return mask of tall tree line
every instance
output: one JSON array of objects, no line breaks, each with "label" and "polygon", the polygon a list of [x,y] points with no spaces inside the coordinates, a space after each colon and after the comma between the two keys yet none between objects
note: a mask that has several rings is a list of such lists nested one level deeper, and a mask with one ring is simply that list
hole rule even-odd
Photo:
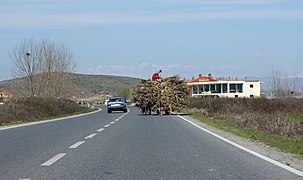
[{"label": "tall tree line", "polygon": [[13,77],[18,78],[25,78],[25,80],[18,84],[18,89],[22,91],[22,95],[43,97],[50,98],[58,98],[67,96],[72,85],[68,81],[68,73],[75,72],[76,68],[76,64],[73,59],[73,54],[68,48],[61,44],[56,43],[50,40],[45,39],[41,41],[35,41],[31,38],[25,39],[19,44],[10,52],[9,51],[10,58],[14,66],[13,71]]}]

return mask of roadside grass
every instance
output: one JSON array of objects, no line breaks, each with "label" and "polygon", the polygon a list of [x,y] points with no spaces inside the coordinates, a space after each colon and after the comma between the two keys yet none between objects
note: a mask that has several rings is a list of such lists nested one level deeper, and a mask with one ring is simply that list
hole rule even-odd
[{"label": "roadside grass", "polygon": [[290,119],[303,123],[303,116],[290,116]]},{"label": "roadside grass", "polygon": [[0,123],[0,127],[2,126],[6,126],[22,124],[26,123],[35,122],[44,121],[54,119],[67,117],[77,115],[83,114],[96,111],[99,109],[96,108],[86,108],[82,110],[82,111],[70,114],[66,114],[54,116],[48,118],[34,119],[30,120],[14,121],[9,122],[5,123]]},{"label": "roadside grass", "polygon": [[[298,139],[290,138],[284,136],[271,134],[266,134],[255,129],[249,128],[240,128],[233,125],[230,122],[219,119],[205,117],[202,113],[197,110],[191,109],[192,110],[187,109],[183,111],[183,112],[190,115],[191,117],[200,121],[208,125],[224,131],[229,132],[236,135],[253,141],[262,143],[279,150],[283,152],[290,153],[294,155],[296,157],[303,160],[303,141]],[[302,116],[298,118],[301,120]]]}]

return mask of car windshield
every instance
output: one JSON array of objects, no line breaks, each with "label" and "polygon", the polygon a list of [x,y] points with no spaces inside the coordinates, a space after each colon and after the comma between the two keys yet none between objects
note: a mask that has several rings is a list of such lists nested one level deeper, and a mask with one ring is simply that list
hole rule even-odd
[{"label": "car windshield", "polygon": [[110,99],[109,102],[123,102],[123,99],[121,98],[112,98],[114,99]]}]

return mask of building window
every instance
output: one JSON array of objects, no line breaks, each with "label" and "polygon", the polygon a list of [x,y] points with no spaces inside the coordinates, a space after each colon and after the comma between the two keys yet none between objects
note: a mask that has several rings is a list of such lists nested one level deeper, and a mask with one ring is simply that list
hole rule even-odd
[{"label": "building window", "polygon": [[227,93],[227,84],[222,84],[223,93]]},{"label": "building window", "polygon": [[234,84],[230,84],[230,88],[228,89],[230,89],[230,93],[235,93],[236,91],[236,85]]},{"label": "building window", "polygon": [[209,85],[204,85],[204,91],[207,92],[209,91]]},{"label": "building window", "polygon": [[211,84],[210,87],[211,92],[214,93],[215,91],[215,84]]},{"label": "building window", "polygon": [[250,88],[253,88],[253,84],[250,84]]},{"label": "building window", "polygon": [[243,84],[230,84],[230,93],[242,93],[243,91]]},{"label": "building window", "polygon": [[199,85],[199,92],[201,95],[203,91],[204,93],[203,85]]},{"label": "building window", "polygon": [[222,93],[221,88],[221,84],[216,84],[216,88],[215,92],[218,93]]},{"label": "building window", "polygon": [[193,85],[192,88],[193,94],[197,94],[197,86]]},{"label": "building window", "polygon": [[253,98],[254,96],[255,95],[250,95],[250,98]]}]

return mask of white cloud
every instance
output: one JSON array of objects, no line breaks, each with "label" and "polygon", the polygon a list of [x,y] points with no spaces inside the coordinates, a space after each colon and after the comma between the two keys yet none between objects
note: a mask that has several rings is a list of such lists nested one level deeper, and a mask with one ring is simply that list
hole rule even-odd
[{"label": "white cloud", "polygon": [[214,71],[218,71],[219,73],[219,71],[238,70],[243,68],[243,66],[241,65],[236,66],[228,65],[221,65],[217,66],[212,66],[211,65],[210,70]]},{"label": "white cloud", "polygon": [[139,66],[139,68],[144,68],[149,66],[149,64],[147,63],[141,63]]},{"label": "white cloud", "polygon": [[142,64],[134,65],[128,65],[124,66],[119,65],[99,66],[95,68],[90,68],[87,73],[92,74],[116,75],[121,76],[127,76],[145,78],[143,79],[149,78],[153,73],[158,71],[158,70],[162,69],[165,76],[180,75],[178,76],[185,77],[190,77],[198,75],[200,73],[207,73],[205,72],[200,72],[203,70],[201,66],[193,65],[172,64],[160,65],[156,64],[140,63]]},{"label": "white cloud", "polygon": [[284,72],[282,73],[281,71],[281,77],[287,79],[287,78],[296,79],[301,78],[299,79],[303,78],[303,72]]},{"label": "white cloud", "polygon": [[288,3],[290,0],[198,0],[147,0],[138,2],[131,0],[119,3],[112,1],[100,1],[92,0],[88,2],[67,0],[63,1],[55,0],[17,0],[1,3],[0,12],[0,27],[8,28],[13,27],[29,28],[36,27],[61,27],[93,25],[112,24],[141,23],[165,23],[186,22],[212,20],[249,19],[303,19],[303,10],[299,8],[293,9],[289,8],[287,9],[283,8],[283,3]]},{"label": "white cloud", "polygon": [[260,58],[268,55],[268,53],[266,52],[257,52],[253,55],[256,57],[260,57]]},{"label": "white cloud", "polygon": [[222,66],[218,66],[217,69],[220,70],[224,70],[229,68],[229,66],[225,65],[220,65]]},{"label": "white cloud", "polygon": [[99,14],[83,13],[12,13],[0,13],[0,27],[22,27],[45,26],[62,25],[60,26],[71,25],[89,25],[112,24],[139,23],[164,23],[187,22],[195,21],[212,20],[244,19],[303,19],[303,11],[299,10],[262,10],[258,11],[236,11],[214,12],[164,12],[156,13],[152,14],[143,12],[121,13],[120,12],[114,13],[103,13]]}]

